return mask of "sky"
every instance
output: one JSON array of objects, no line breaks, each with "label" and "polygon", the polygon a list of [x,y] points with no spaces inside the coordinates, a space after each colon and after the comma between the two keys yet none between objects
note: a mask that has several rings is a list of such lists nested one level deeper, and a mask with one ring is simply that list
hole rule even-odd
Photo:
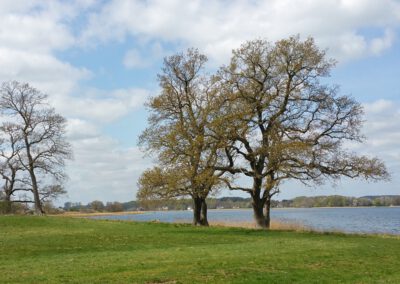
[{"label": "sky", "polygon": [[[340,85],[341,93],[355,97],[365,108],[365,118],[363,131],[367,139],[363,145],[348,145],[355,152],[379,157],[384,160],[392,176],[389,182],[370,183],[360,180],[344,179],[336,185],[328,184],[309,188],[295,182],[283,183],[278,200],[303,195],[319,195],[338,194],[352,196],[387,194],[400,194],[400,0],[267,0],[263,1],[159,0],[98,0],[0,0],[0,82],[15,80],[25,82],[49,95],[50,101],[57,111],[68,119],[67,137],[73,147],[74,158],[66,167],[69,178],[65,185],[68,195],[57,201],[61,204],[66,201],[87,203],[94,200],[123,202],[135,199],[138,178],[145,169],[151,167],[153,161],[137,147],[138,136],[145,129],[148,113],[143,105],[149,97],[158,94],[157,74],[161,69],[163,58],[191,47],[196,47],[209,58],[208,69],[213,70],[229,62],[231,51],[246,40],[263,39],[274,41],[298,34],[303,38],[312,36],[320,47],[327,50],[328,56],[339,61],[327,82]],[[247,196],[243,193],[223,191],[223,196]]]}]

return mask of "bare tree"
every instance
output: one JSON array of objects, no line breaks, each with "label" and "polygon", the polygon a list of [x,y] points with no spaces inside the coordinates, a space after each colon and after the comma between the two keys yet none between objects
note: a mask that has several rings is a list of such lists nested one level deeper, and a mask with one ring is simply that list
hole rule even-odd
[{"label": "bare tree", "polygon": [[[41,194],[51,196],[49,189],[43,185],[47,182],[37,180],[40,175],[42,179],[61,181],[66,177],[63,170],[65,159],[70,159],[72,154],[70,145],[65,138],[65,128],[66,120],[47,104],[47,95],[46,95],[27,84],[12,81],[3,84],[0,91],[0,109],[3,115],[12,119],[12,127],[18,134],[21,140],[21,148],[18,154],[18,159],[23,169],[28,172],[30,179],[30,184],[34,202],[36,214],[43,214],[42,201]],[[61,193],[60,189],[52,192],[57,192]]]},{"label": "bare tree", "polygon": [[19,161],[18,155],[20,150],[20,138],[13,124],[8,123],[4,122],[0,128],[0,174],[4,182],[3,185],[4,200],[5,204],[4,212],[7,214],[11,213],[12,209],[12,197],[16,191],[21,190],[25,190],[25,188],[18,187],[21,183],[21,179],[18,178],[17,173],[21,172],[23,169]]},{"label": "bare tree", "polygon": [[163,72],[158,76],[161,88],[161,94],[149,100],[148,106],[152,114],[149,120],[149,126],[140,137],[140,145],[144,146],[147,151],[157,154],[160,167],[145,172],[139,182],[139,192],[138,197],[142,199],[147,197],[170,198],[181,196],[191,196],[194,203],[194,217],[193,224],[198,225],[208,225],[207,214],[206,198],[211,191],[218,186],[220,173],[213,168],[218,161],[219,142],[211,137],[210,127],[217,111],[218,105],[216,93],[211,80],[203,71],[204,65],[207,59],[195,49],[190,49],[185,53],[179,54],[165,58]]},{"label": "bare tree", "polygon": [[252,187],[239,186],[226,181],[230,189],[248,192],[252,198],[254,214],[257,224],[264,228],[268,228],[270,223],[270,207],[271,197],[279,191],[280,184],[286,179],[294,179],[308,185],[323,183],[327,178],[334,181],[344,176],[352,178],[361,177],[373,180],[385,179],[389,176],[384,164],[380,159],[357,155],[346,150],[343,145],[344,141],[363,142],[363,137],[360,132],[363,112],[361,105],[349,96],[338,95],[338,88],[322,84],[319,79],[329,75],[330,70],[334,65],[334,61],[325,59],[325,52],[319,49],[311,38],[304,41],[295,36],[272,44],[263,40],[248,41],[234,52],[230,65],[221,69],[219,75],[223,87],[221,91],[223,96],[227,98],[219,133],[221,139],[231,140],[232,144],[225,151],[229,164],[216,169],[228,171],[231,175],[244,175],[252,180]]}]

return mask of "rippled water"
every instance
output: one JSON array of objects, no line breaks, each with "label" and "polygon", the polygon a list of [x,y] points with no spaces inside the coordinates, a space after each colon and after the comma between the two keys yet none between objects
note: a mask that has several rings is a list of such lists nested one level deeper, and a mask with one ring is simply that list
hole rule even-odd
[{"label": "rippled water", "polygon": [[[280,209],[271,209],[271,219],[282,222],[298,224],[317,230],[326,231],[338,231],[358,233],[383,233],[400,235],[400,207],[370,207],[366,208],[302,208]],[[144,214],[134,215],[104,216],[98,216],[93,218],[103,219],[124,220],[147,221],[158,220],[161,222],[191,222],[193,212],[187,211],[161,211],[159,212],[145,212]],[[252,210],[243,209],[245,210],[209,210],[208,215],[209,221],[226,222],[253,222],[253,217]]]}]

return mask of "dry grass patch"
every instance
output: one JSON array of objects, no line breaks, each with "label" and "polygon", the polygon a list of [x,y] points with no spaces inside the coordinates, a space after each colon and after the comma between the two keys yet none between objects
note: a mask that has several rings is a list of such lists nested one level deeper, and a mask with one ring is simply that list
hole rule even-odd
[{"label": "dry grass patch", "polygon": [[[311,229],[301,224],[298,224],[285,222],[274,220],[272,220],[270,229],[272,230],[291,231],[303,232],[304,231],[312,231]],[[241,221],[243,222],[227,221],[211,221],[209,226],[224,227],[246,228],[249,229],[259,229],[261,228],[257,226],[255,222],[247,222]]]}]

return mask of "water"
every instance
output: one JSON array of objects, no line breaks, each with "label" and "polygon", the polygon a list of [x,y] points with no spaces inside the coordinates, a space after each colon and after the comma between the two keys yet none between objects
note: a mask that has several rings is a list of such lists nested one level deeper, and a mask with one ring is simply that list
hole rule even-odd
[{"label": "water", "polygon": [[[271,209],[271,219],[290,224],[298,224],[315,230],[324,231],[338,231],[354,233],[380,233],[400,235],[400,207],[369,207],[365,208],[305,208]],[[190,211],[161,211],[157,212],[143,212],[145,214],[131,215],[97,216],[93,218],[103,219],[122,220],[147,221],[158,220],[161,222],[191,222],[193,213]],[[209,210],[208,215],[209,221],[224,222],[230,223],[235,222],[253,222],[253,214],[251,209],[242,209],[238,210]]]}]

